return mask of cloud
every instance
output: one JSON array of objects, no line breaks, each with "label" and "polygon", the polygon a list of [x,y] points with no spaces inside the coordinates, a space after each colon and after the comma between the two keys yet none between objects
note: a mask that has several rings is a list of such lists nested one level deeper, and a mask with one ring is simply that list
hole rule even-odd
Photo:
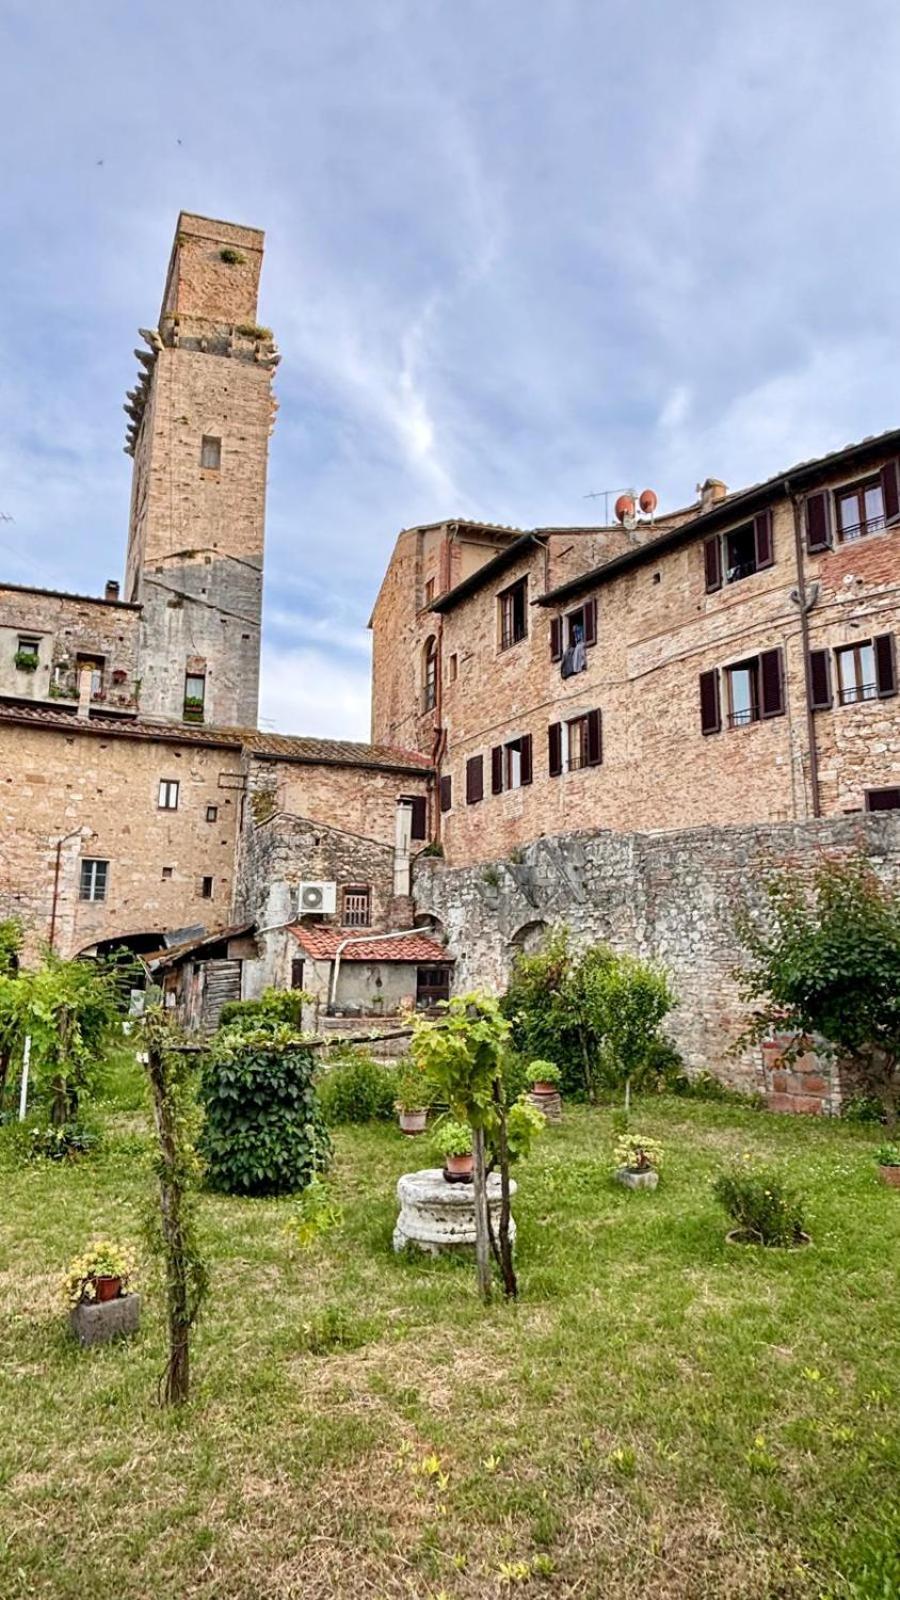
[{"label": "cloud", "polygon": [[267,641],[263,649],[261,669],[260,724],[262,728],[285,733],[366,741],[369,736],[369,662],[365,657],[355,664],[339,662],[324,649],[306,645],[280,650]]}]

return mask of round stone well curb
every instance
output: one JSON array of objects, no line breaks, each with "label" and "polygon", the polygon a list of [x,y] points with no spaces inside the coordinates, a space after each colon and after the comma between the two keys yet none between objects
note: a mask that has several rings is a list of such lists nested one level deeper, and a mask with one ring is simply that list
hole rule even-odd
[{"label": "round stone well curb", "polygon": [[[427,1254],[435,1255],[452,1250],[474,1248],[475,1236],[474,1191],[471,1183],[448,1183],[439,1167],[405,1174],[399,1179],[396,1190],[400,1211],[393,1235],[393,1247],[398,1253],[411,1244]],[[487,1181],[488,1204],[495,1236],[499,1227],[501,1190],[499,1173],[492,1173]],[[515,1240],[515,1221],[510,1217],[510,1240]],[[516,1193],[516,1182],[510,1180],[510,1196]]]}]

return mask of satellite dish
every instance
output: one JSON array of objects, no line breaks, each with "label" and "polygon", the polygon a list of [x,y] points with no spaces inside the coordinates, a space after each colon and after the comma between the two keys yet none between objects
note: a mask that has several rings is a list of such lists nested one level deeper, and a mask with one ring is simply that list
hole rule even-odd
[{"label": "satellite dish", "polygon": [[616,499],[614,510],[616,518],[619,523],[625,523],[629,518],[633,518],[635,513],[635,501],[633,496],[629,494],[622,494]]},{"label": "satellite dish", "polygon": [[658,496],[654,490],[648,488],[641,492],[638,502],[641,512],[648,516],[652,516],[656,509],[658,504]]}]

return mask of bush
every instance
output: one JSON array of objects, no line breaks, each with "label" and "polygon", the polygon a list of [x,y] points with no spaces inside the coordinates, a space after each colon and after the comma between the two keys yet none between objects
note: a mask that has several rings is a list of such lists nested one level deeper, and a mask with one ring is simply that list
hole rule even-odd
[{"label": "bush", "polygon": [[303,1189],[316,1171],[326,1167],[331,1147],[314,1086],[314,1053],[286,1024],[262,1021],[255,1027],[227,1027],[216,1036],[202,1072],[201,1097],[207,1116],[200,1143],[211,1187],[230,1193],[264,1195],[287,1193]]},{"label": "bush", "polygon": [[361,1051],[350,1051],[336,1065],[327,1067],[316,1080],[322,1114],[327,1125],[360,1124],[375,1120],[389,1120],[393,1117],[397,1086],[396,1072],[386,1068]]},{"label": "bush", "polygon": [[302,1018],[303,1006],[310,1000],[303,990],[279,990],[268,987],[258,999],[225,1002],[220,1012],[219,1028],[228,1028],[237,1026],[254,1028],[260,1021],[282,1022],[298,1029],[302,1028]]},{"label": "bush", "polygon": [[23,1136],[24,1151],[28,1159],[46,1159],[62,1162],[72,1162],[97,1150],[98,1136],[79,1123],[68,1123],[61,1125],[52,1125],[31,1126]]},{"label": "bush", "polygon": [[803,1203],[801,1197],[784,1183],[776,1173],[764,1170],[737,1169],[720,1175],[713,1184],[713,1195],[723,1206],[738,1230],[749,1239],[768,1246],[789,1246],[799,1243],[803,1230]]},{"label": "bush", "polygon": [[473,1131],[470,1125],[448,1116],[436,1124],[432,1131],[431,1140],[433,1150],[437,1156],[444,1159],[472,1154],[473,1145]]},{"label": "bush", "polygon": [[860,1125],[882,1125],[886,1120],[884,1110],[876,1096],[860,1094],[849,1097],[842,1105],[840,1116],[843,1120]]},{"label": "bush", "polygon": [[625,1169],[630,1172],[645,1172],[659,1169],[663,1159],[663,1148],[660,1142],[652,1138],[624,1132],[617,1139],[614,1154],[614,1170]]}]

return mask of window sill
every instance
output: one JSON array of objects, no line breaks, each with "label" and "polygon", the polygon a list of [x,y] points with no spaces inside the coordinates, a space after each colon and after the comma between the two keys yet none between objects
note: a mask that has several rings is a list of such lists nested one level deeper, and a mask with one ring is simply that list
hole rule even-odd
[{"label": "window sill", "polygon": [[507,643],[500,643],[497,648],[497,656],[504,655],[517,646],[526,642],[528,637],[527,633],[520,638],[512,640]]}]

